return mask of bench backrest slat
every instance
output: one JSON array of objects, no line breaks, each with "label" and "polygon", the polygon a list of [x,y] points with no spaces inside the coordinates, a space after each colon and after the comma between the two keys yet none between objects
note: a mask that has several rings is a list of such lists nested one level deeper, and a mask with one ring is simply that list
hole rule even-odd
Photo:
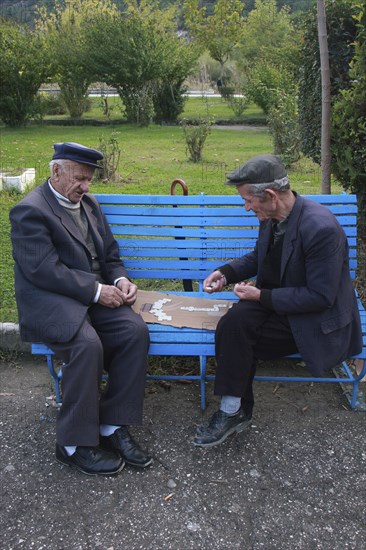
[{"label": "bench backrest slat", "polygon": [[[252,250],[257,239],[259,224],[257,217],[243,208],[243,200],[239,195],[217,196],[197,195],[193,196],[137,195],[101,195],[96,195],[119,244],[121,255],[131,277],[142,279],[190,279],[202,282],[213,269]],[[330,209],[336,216],[348,237],[351,276],[354,277],[357,266],[356,240],[357,234],[357,199],[355,195],[339,194],[341,195],[313,195],[308,197]]]}]

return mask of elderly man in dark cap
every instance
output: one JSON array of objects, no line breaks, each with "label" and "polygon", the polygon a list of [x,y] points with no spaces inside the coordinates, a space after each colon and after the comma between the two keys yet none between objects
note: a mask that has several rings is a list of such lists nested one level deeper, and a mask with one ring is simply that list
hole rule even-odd
[{"label": "elderly man in dark cap", "polygon": [[[207,277],[203,285],[209,293],[220,291],[227,284],[235,284],[234,291],[239,300],[219,322],[216,333],[216,353],[217,371],[215,383],[215,394],[221,396],[220,408],[205,425],[198,428],[193,444],[202,447],[210,447],[220,444],[231,434],[242,431],[250,426],[254,402],[252,385],[258,359],[272,359],[299,352],[313,375],[318,376],[345,359],[362,350],[362,337],[359,314],[353,286],[349,273],[347,240],[343,230],[332,213],[326,208],[291,191],[285,168],[278,157],[271,155],[260,155],[251,159],[229,175],[226,184],[236,186],[247,210],[253,210],[260,222],[259,236],[253,252],[220,267]],[[246,281],[256,276],[255,286]]]},{"label": "elderly man in dark cap", "polygon": [[[54,144],[50,179],[32,191],[12,209],[10,216],[12,229],[11,233],[15,266],[15,287],[21,335],[24,341],[44,341],[62,360],[62,404],[57,420],[56,458],[60,462],[90,475],[100,474],[105,475],[115,474],[123,468],[125,462],[136,467],[146,467],[153,461],[130,435],[127,425],[141,423],[149,336],[145,323],[130,307],[136,299],[137,286],[131,282],[119,256],[119,248],[96,199],[88,193],[93,175],[103,157],[99,151],[71,142]],[[108,385],[100,398],[99,385],[103,368],[108,372]]]}]

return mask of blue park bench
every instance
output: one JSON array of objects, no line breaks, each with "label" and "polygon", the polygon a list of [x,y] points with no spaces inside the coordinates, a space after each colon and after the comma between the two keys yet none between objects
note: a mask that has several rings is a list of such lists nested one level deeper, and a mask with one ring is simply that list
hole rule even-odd
[{"label": "blue park bench", "polygon": [[[242,255],[253,249],[257,238],[259,222],[254,214],[244,209],[242,200],[238,195],[228,196],[180,196],[104,195],[96,195],[119,244],[122,258],[130,276],[142,289],[150,281],[150,290],[158,290],[153,285],[155,280],[165,280],[167,287],[180,289],[172,292],[179,294],[190,292],[192,296],[209,298],[208,294],[203,292],[202,284],[207,275],[218,266]],[[151,342],[149,356],[198,356],[200,363],[199,373],[192,375],[149,375],[148,378],[166,380],[183,379],[200,381],[201,407],[205,408],[205,381],[215,378],[206,374],[207,358],[214,356],[214,331],[204,328],[200,329],[178,328],[161,324],[149,324]],[[307,376],[275,376],[275,370],[273,376],[256,376],[256,380],[284,382],[317,382],[340,383],[353,409],[366,409],[359,390],[359,382],[366,374],[366,312],[358,298],[363,330],[363,351],[356,357],[364,360],[362,371],[357,375],[347,362],[335,366],[334,374],[323,378]],[[354,279],[357,265],[356,236],[357,200],[355,195],[340,194],[336,195],[316,195],[308,197],[329,208],[336,216],[346,233],[349,244],[350,273]],[[53,352],[43,343],[33,343],[32,354],[45,354],[50,372],[54,381],[57,401],[61,400],[59,384],[63,371],[55,369]],[[230,290],[215,295],[214,299],[237,299]],[[182,281],[185,291],[181,290]]]}]

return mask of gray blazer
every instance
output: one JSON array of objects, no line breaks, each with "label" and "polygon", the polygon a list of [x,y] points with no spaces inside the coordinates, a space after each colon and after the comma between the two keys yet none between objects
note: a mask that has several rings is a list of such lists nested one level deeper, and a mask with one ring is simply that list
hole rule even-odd
[{"label": "gray blazer", "polygon": [[[96,276],[92,271],[92,257],[77,226],[60,205],[49,187],[47,181],[32,191],[13,208],[10,213],[15,279],[15,292],[18,309],[21,338],[26,341],[59,342],[69,341],[75,334],[85,319],[89,307],[93,302],[96,290]],[[108,284],[112,284],[117,277],[127,276],[127,272],[120,260],[118,246],[96,199],[88,193],[81,200],[92,234],[101,267],[103,280]]]},{"label": "gray blazer", "polygon": [[[281,265],[281,287],[272,290],[272,308],[279,314],[288,316],[291,329],[299,351],[311,372],[316,376],[362,350],[362,335],[360,318],[353,285],[349,274],[348,245],[345,233],[332,213],[325,207],[313,201],[297,195],[284,238]],[[263,270],[263,265],[271,236],[271,221],[261,223],[259,235],[254,251],[228,264],[235,275],[235,282],[253,277],[257,277],[257,286],[260,287]]]}]

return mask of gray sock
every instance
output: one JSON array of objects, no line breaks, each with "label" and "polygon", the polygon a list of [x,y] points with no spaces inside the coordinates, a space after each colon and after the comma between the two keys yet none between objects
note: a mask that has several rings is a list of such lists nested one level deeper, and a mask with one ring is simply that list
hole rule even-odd
[{"label": "gray sock", "polygon": [[72,456],[75,452],[76,450],[76,446],[65,446],[64,448],[68,456]]},{"label": "gray sock", "polygon": [[241,406],[241,398],[239,397],[225,395],[221,397],[220,410],[230,415],[235,415],[239,410]]},{"label": "gray sock", "polygon": [[120,426],[116,425],[102,424],[100,426],[100,435],[103,436],[107,437],[113,434]]}]

